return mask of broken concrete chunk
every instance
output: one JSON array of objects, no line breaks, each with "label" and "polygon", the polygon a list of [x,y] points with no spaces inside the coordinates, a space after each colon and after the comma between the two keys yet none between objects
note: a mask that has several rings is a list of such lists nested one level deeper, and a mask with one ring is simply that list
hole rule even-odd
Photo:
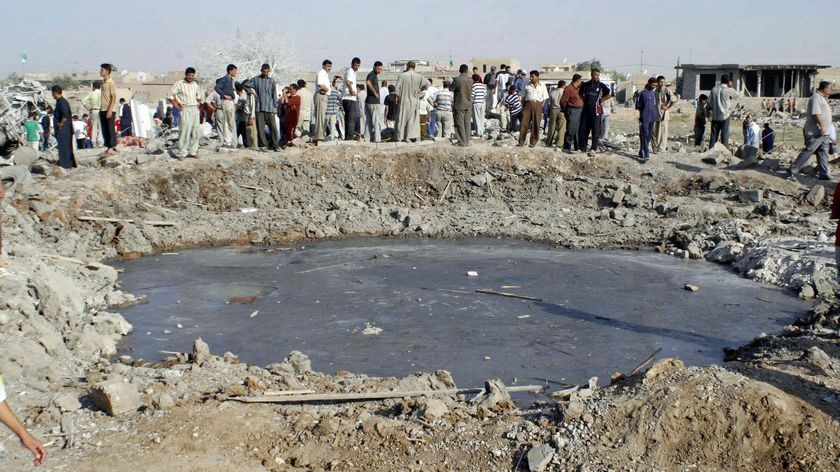
[{"label": "broken concrete chunk", "polygon": [[832,374],[832,360],[821,348],[814,346],[803,352],[801,359],[809,363],[812,369],[819,374],[828,376]]},{"label": "broken concrete chunk", "polygon": [[282,363],[268,365],[267,367],[270,372],[276,375],[289,374],[301,375],[312,372],[311,363],[310,359],[304,354],[298,351],[292,351],[284,360]]},{"label": "broken concrete chunk", "polygon": [[544,471],[551,461],[555,452],[551,446],[547,444],[541,444],[530,449],[527,454],[528,465],[530,472],[540,472]]},{"label": "broken concrete chunk", "polygon": [[440,418],[449,413],[449,410],[445,403],[440,399],[432,398],[427,401],[425,409],[423,411],[422,417],[427,421],[434,421]]},{"label": "broken concrete chunk", "polygon": [[126,413],[134,412],[142,406],[142,403],[140,395],[136,388],[132,385],[117,379],[97,383],[91,390],[90,394],[94,404],[111,416],[115,416]]},{"label": "broken concrete chunk", "polygon": [[475,186],[482,187],[486,185],[495,180],[493,176],[487,172],[481,174],[473,175],[475,176],[470,177],[469,182]]},{"label": "broken concrete chunk", "polygon": [[56,407],[58,407],[61,412],[73,412],[81,408],[81,404],[76,394],[62,394],[57,396],[52,400]]},{"label": "broken concrete chunk", "polygon": [[684,288],[686,291],[696,292],[700,290],[700,289],[698,286],[690,284],[686,284],[685,283]]},{"label": "broken concrete chunk", "polygon": [[809,192],[806,197],[806,201],[813,206],[819,206],[823,202],[825,195],[825,188],[821,185],[815,185]]},{"label": "broken concrete chunk", "polygon": [[473,401],[478,407],[483,407],[491,411],[503,411],[513,409],[513,404],[511,398],[503,382],[499,379],[492,379],[485,382],[485,389],[483,393],[478,395]]},{"label": "broken concrete chunk", "polygon": [[670,358],[666,358],[654,363],[646,373],[645,372],[643,383],[647,384],[648,383],[662,377],[669,377],[678,372],[685,369],[685,365],[681,360]]},{"label": "broken concrete chunk", "polygon": [[706,255],[706,259],[713,262],[724,263],[730,263],[736,260],[744,251],[744,244],[735,242],[725,241],[720,243],[711,251]]},{"label": "broken concrete chunk", "polygon": [[205,362],[212,360],[212,355],[209,348],[208,344],[199,338],[194,341],[193,353],[191,359],[193,363],[198,364],[202,364]]},{"label": "broken concrete chunk", "polygon": [[573,399],[567,403],[563,404],[560,408],[560,412],[563,420],[567,422],[576,420],[582,417],[585,410],[585,404],[581,401],[577,399]]},{"label": "broken concrete chunk", "polygon": [[760,190],[746,190],[740,192],[738,198],[741,203],[760,203],[763,199],[763,192]]},{"label": "broken concrete chunk", "polygon": [[822,297],[831,297],[834,293],[834,288],[831,283],[824,278],[820,276],[815,276],[813,280],[813,286],[817,296]]}]

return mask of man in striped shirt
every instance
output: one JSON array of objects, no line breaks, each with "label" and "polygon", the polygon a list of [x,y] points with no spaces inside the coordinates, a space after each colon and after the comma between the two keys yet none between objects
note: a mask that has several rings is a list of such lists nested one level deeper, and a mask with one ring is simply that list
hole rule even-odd
[{"label": "man in striped shirt", "polygon": [[443,137],[446,139],[452,139],[454,121],[453,120],[452,107],[454,96],[451,90],[451,83],[445,83],[443,89],[438,92],[435,97],[434,105],[436,112],[436,137]]},{"label": "man in striped shirt", "polygon": [[484,83],[480,75],[476,74],[472,76],[473,81],[472,90],[473,124],[476,130],[476,135],[479,137],[483,137],[484,129],[486,106],[487,87]]},{"label": "man in striped shirt", "polygon": [[516,93],[516,89],[514,85],[508,85],[508,92],[504,99],[504,104],[510,115],[510,120],[508,128],[508,132],[514,132],[515,130],[519,130],[519,125],[523,108],[520,96]]},{"label": "man in striped shirt", "polygon": [[185,71],[185,78],[174,84],[169,94],[174,107],[180,111],[181,121],[180,119],[177,159],[182,160],[188,156],[197,157],[199,145],[199,116],[198,107],[204,99],[204,93],[195,80],[195,69],[189,66]]}]

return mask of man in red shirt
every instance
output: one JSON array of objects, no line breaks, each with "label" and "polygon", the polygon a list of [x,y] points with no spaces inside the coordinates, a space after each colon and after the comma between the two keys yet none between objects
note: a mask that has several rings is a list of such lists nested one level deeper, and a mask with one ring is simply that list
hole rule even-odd
[{"label": "man in red shirt", "polygon": [[561,107],[563,108],[567,124],[564,139],[563,148],[564,152],[571,154],[573,147],[576,152],[580,149],[578,135],[579,127],[583,105],[583,99],[580,95],[579,90],[582,82],[582,78],[580,74],[574,74],[570,85],[565,88],[562,96],[560,102]]}]

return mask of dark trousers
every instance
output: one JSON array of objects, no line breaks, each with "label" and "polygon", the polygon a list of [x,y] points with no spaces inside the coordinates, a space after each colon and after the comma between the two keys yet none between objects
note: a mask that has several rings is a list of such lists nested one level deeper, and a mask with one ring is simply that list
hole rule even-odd
[{"label": "dark trousers", "polygon": [[357,140],[359,133],[359,115],[358,102],[351,100],[342,100],[342,105],[344,113],[344,125],[345,123],[344,136],[344,140]]},{"label": "dark trousers", "polygon": [[640,124],[640,146],[639,157],[645,158],[649,157],[650,151],[649,147],[651,142],[654,124],[654,121],[646,122],[642,121]]},{"label": "dark trousers", "polygon": [[[262,148],[277,149],[279,141],[278,131],[275,119],[275,114],[271,112],[256,112],[257,139],[259,147]],[[268,135],[266,135],[265,129],[268,125]]]},{"label": "dark trousers", "polygon": [[73,140],[74,142],[72,126],[71,127],[68,122],[64,127],[57,129],[56,137],[57,141],[57,147],[59,159],[59,166],[65,169],[69,169],[77,166],[73,149]]},{"label": "dark trousers", "polygon": [[818,172],[820,177],[829,177],[829,171],[827,163],[830,138],[827,136],[805,136],[805,146],[789,169],[789,173],[798,174],[813,154],[816,154],[817,158]]},{"label": "dark trousers", "polygon": [[461,145],[465,146],[469,145],[470,140],[471,114],[471,109],[456,110],[453,110],[454,124],[456,135]]},{"label": "dark trousers", "polygon": [[132,127],[132,122],[129,120],[122,120],[121,118],[120,123],[120,129],[121,127],[120,135],[123,136],[133,136]]},{"label": "dark trousers", "polygon": [[117,143],[116,139],[115,124],[115,116],[112,112],[111,118],[106,118],[107,111],[99,111],[102,131],[103,143],[106,149],[116,148]]},{"label": "dark trousers", "polygon": [[579,147],[582,151],[586,152],[588,148],[588,142],[590,134],[592,138],[591,150],[597,151],[601,133],[601,122],[600,117],[593,111],[587,111],[586,113],[582,113],[580,118],[578,143]]},{"label": "dark trousers", "polygon": [[565,112],[567,125],[563,147],[564,150],[579,150],[579,128],[582,110],[581,108],[567,108]]},{"label": "dark trousers", "polygon": [[522,123],[520,129],[519,144],[523,145],[526,137],[530,129],[531,136],[529,142],[531,146],[535,146],[539,138],[539,129],[542,116],[542,110],[543,102],[530,101],[524,103]]},{"label": "dark trousers", "polygon": [[694,128],[695,137],[694,144],[695,146],[699,146],[703,143],[705,131],[705,123],[695,123]]},{"label": "dark trousers", "polygon": [[512,113],[510,117],[510,121],[508,129],[509,132],[520,131],[520,125],[522,117],[522,111],[514,114]]},{"label": "dark trousers", "polygon": [[76,141],[76,145],[77,149],[85,149],[86,145],[86,138],[77,138]]},{"label": "dark trousers", "polygon": [[718,121],[713,120],[711,124],[711,134],[710,147],[713,147],[719,138],[724,145],[728,146],[729,140],[729,128],[730,120],[727,118],[726,120]]}]

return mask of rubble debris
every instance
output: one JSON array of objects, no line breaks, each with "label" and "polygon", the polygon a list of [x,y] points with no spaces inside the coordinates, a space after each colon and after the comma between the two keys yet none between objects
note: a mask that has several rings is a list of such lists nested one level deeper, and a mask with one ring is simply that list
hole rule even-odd
[{"label": "rubble debris", "polygon": [[115,416],[136,411],[143,405],[138,391],[134,386],[119,379],[113,380],[105,381],[95,384],[90,393],[93,402],[110,416]]},{"label": "rubble debris", "polygon": [[554,456],[555,451],[549,444],[540,444],[530,449],[527,454],[528,465],[530,472],[541,472],[545,470]]}]

